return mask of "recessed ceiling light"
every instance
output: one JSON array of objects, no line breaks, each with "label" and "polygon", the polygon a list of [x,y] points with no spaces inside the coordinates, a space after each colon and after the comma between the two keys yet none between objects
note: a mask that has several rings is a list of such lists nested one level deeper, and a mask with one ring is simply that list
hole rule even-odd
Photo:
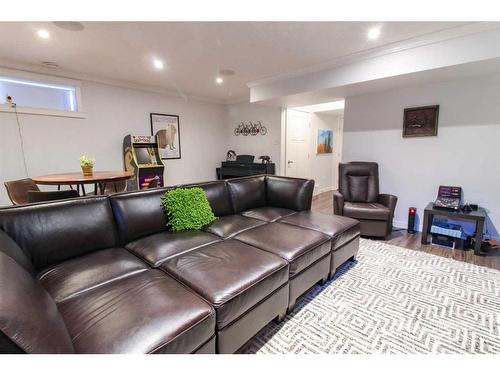
[{"label": "recessed ceiling light", "polygon": [[220,85],[221,84],[223,83],[223,78],[221,77],[217,77],[215,81],[216,81],[216,83]]},{"label": "recessed ceiling light", "polygon": [[369,30],[367,35],[370,40],[374,40],[378,38],[380,35],[380,29],[378,28],[373,28]]},{"label": "recessed ceiling light", "polygon": [[154,59],[153,62],[154,67],[159,70],[162,70],[164,68],[164,64],[163,61],[162,61],[158,59]]},{"label": "recessed ceiling light", "polygon": [[41,29],[37,31],[37,35],[42,39],[49,39],[50,37],[50,35],[48,31],[43,29]]}]

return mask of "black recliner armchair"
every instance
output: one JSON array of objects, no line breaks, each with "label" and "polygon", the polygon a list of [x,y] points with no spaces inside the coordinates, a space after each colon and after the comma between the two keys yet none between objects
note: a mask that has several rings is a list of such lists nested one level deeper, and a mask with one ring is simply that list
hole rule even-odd
[{"label": "black recliner armchair", "polygon": [[374,162],[357,162],[339,163],[339,190],[334,193],[334,214],[354,218],[361,222],[361,235],[379,237],[385,237],[392,232],[392,223],[397,200],[396,196],[388,194],[379,194],[379,181],[378,164]]}]

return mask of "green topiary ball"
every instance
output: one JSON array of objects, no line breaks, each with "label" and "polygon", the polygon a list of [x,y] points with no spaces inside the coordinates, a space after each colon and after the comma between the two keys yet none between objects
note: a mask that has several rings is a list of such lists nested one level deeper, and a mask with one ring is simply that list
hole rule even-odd
[{"label": "green topiary ball", "polygon": [[167,217],[168,224],[173,231],[194,230],[198,230],[206,226],[216,220],[217,218],[214,214],[203,189],[199,188],[178,188],[169,191],[164,194],[162,198],[162,207]]}]

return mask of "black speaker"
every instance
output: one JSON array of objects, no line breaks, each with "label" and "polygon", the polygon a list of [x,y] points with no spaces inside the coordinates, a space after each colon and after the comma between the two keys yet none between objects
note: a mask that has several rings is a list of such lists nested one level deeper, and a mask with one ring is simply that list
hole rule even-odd
[{"label": "black speaker", "polygon": [[408,225],[407,232],[413,234],[417,231],[415,229],[416,213],[417,209],[414,207],[410,207],[408,213]]}]

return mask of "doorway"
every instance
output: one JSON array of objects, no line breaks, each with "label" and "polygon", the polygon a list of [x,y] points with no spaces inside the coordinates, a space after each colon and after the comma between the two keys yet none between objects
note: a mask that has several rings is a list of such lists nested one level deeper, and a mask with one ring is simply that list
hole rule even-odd
[{"label": "doorway", "polygon": [[[287,109],[285,115],[284,144],[285,148],[284,157],[284,175],[292,177],[315,179],[314,195],[338,189],[338,165],[341,160],[343,121],[343,101],[342,107],[331,110],[324,110],[324,103],[319,110],[315,111],[313,106]],[[332,149],[318,146],[318,136],[326,133],[333,138]]]},{"label": "doorway", "polygon": [[286,176],[292,177],[309,178],[308,169],[310,155],[309,153],[310,121],[310,117],[308,113],[295,110],[287,110],[286,133],[286,157],[285,172]]}]

